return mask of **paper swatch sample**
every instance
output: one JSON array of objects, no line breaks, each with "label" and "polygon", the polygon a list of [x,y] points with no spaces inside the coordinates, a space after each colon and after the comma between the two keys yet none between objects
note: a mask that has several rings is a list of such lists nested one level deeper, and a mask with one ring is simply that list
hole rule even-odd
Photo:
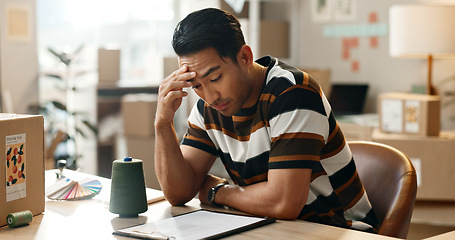
[{"label": "paper swatch sample", "polygon": [[101,191],[102,187],[100,181],[91,179],[92,178],[86,178],[79,181],[72,180],[68,178],[61,180],[50,186],[46,190],[46,195],[49,199],[58,200],[73,200],[88,199],[93,197]]}]

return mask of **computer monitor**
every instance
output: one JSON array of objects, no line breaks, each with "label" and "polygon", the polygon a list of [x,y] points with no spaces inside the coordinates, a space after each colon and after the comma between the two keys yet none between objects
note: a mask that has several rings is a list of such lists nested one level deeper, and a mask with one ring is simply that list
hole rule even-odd
[{"label": "computer monitor", "polygon": [[330,103],[335,116],[362,114],[367,94],[368,84],[364,84],[360,83],[358,84],[340,83],[336,83],[332,85],[332,86],[329,98]]}]

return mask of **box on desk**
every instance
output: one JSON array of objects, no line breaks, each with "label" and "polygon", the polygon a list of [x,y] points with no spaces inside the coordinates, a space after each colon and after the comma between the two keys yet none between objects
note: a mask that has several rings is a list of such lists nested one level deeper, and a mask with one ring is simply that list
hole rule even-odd
[{"label": "box on desk", "polygon": [[2,182],[0,185],[0,226],[6,225],[7,214],[26,210],[30,210],[34,216],[35,215],[42,213],[45,207],[44,172],[44,161],[43,120],[42,116],[23,115],[0,113],[0,145],[3,146],[3,162],[0,166],[0,178]]},{"label": "box on desk", "polygon": [[378,111],[380,116],[379,120],[380,124],[380,129],[384,132],[410,134],[424,136],[438,136],[440,131],[440,100],[439,96],[407,93],[385,93],[379,95],[378,104]]},{"label": "box on desk", "polygon": [[440,136],[418,136],[399,134],[390,134],[381,132],[375,129],[372,135],[373,141],[383,143],[394,147],[400,150],[408,156],[412,161],[417,173],[418,188],[417,195],[418,200],[455,201],[455,191],[452,190],[455,183],[455,162],[453,158],[455,155],[455,137],[453,133],[449,132],[441,132]]},{"label": "box on desk", "polygon": [[124,134],[127,136],[150,137],[154,137],[155,132],[154,127],[154,122],[157,105],[157,96],[153,94],[127,94],[122,99],[121,108],[124,127]]},{"label": "box on desk", "polygon": [[155,150],[155,138],[153,137],[148,138],[140,137],[126,136],[127,154],[131,157],[142,160],[143,162],[144,173],[146,186],[149,188],[161,190],[158,180],[155,173],[154,148]]},{"label": "box on desk", "polygon": [[98,79],[100,83],[109,83],[116,82],[120,80],[120,64],[121,54],[120,49],[111,49],[100,48],[98,51]]}]

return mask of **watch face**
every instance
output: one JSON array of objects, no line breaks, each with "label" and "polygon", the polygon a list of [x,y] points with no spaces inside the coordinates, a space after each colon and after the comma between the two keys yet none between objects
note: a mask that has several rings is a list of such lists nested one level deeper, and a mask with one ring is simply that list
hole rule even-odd
[{"label": "watch face", "polygon": [[214,201],[215,190],[216,189],[212,188],[208,191],[208,202],[213,203]]}]

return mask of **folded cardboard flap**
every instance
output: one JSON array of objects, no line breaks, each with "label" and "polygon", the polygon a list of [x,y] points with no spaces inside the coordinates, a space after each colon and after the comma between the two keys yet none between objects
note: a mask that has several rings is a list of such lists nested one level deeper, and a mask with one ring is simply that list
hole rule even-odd
[{"label": "folded cardboard flap", "polygon": [[45,207],[44,170],[44,121],[43,116],[33,115],[10,114],[0,113],[0,146],[3,146],[3,162],[0,166],[0,204],[0,226],[6,225],[7,214],[26,210],[30,210],[34,216],[43,212]]}]

